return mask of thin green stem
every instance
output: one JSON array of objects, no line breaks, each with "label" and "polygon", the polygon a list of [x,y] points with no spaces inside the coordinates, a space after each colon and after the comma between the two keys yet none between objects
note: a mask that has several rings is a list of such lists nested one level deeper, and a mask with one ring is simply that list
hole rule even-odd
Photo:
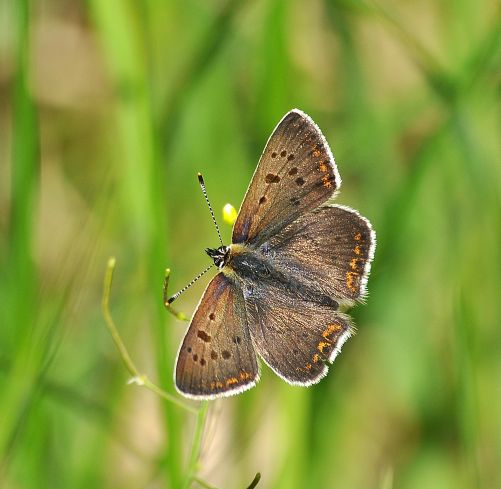
[{"label": "thin green stem", "polygon": [[173,308],[169,299],[168,291],[168,287],[171,271],[168,267],[165,272],[165,275],[163,289],[163,299],[164,305],[167,311],[172,314],[179,320],[184,321],[189,321],[185,313],[178,311]]},{"label": "thin green stem", "polygon": [[202,479],[201,479],[197,477],[193,477],[192,480],[193,481],[197,482],[199,485],[206,489],[217,489],[216,487],[209,484]]},{"label": "thin green stem", "polygon": [[104,278],[104,282],[102,302],[102,310],[106,325],[110,333],[124,365],[132,377],[129,382],[145,387],[168,401],[194,414],[199,414],[198,410],[192,408],[168,393],[149,380],[145,374],[140,373],[129,354],[127,349],[120,336],[113,319],[109,307],[109,301],[111,290],[114,269],[116,262],[115,258],[111,257],[108,261]]},{"label": "thin green stem", "polygon": [[[197,465],[200,453],[202,440],[208,408],[208,401],[203,401],[198,412],[192,446],[189,459],[188,474],[184,487],[188,488],[193,480],[195,480]],[[201,482],[197,477],[197,482]],[[205,485],[206,488],[211,486]]]}]

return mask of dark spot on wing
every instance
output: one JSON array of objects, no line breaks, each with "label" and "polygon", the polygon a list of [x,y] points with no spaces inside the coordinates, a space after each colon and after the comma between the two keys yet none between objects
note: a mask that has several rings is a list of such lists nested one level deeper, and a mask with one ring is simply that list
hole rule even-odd
[{"label": "dark spot on wing", "polygon": [[186,349],[188,353],[191,353],[192,351],[192,349],[189,345]]},{"label": "dark spot on wing", "polygon": [[214,313],[210,313],[209,318],[212,322],[213,321],[215,320],[215,315]]},{"label": "dark spot on wing", "polygon": [[272,158],[276,158],[277,154],[276,152],[272,152],[271,156]]},{"label": "dark spot on wing", "polygon": [[298,171],[297,167],[294,167],[290,169],[288,173],[291,176],[297,175]]},{"label": "dark spot on wing", "polygon": [[197,362],[198,358],[198,356],[199,355],[195,354],[193,356],[193,361],[196,362]]},{"label": "dark spot on wing", "polygon": [[305,181],[302,177],[298,177],[295,181],[298,186],[300,186],[304,185]]},{"label": "dark spot on wing", "polygon": [[216,353],[214,350],[212,350],[210,356],[212,360],[216,360],[218,357],[217,351]]},{"label": "dark spot on wing", "polygon": [[210,342],[211,340],[211,336],[206,333],[206,332],[202,330],[198,330],[197,334],[198,338],[202,339],[205,342]]},{"label": "dark spot on wing", "polygon": [[203,366],[207,363],[206,362],[204,358],[203,357],[200,361],[200,365]]},{"label": "dark spot on wing", "polygon": [[223,350],[222,353],[222,357],[225,359],[229,359],[231,357],[231,353],[229,351],[225,350]]},{"label": "dark spot on wing", "polygon": [[287,158],[288,161],[292,161],[295,157],[294,154],[290,154]]},{"label": "dark spot on wing", "polygon": [[267,199],[265,196],[262,196],[259,200],[259,204],[261,205],[265,203],[266,203]]},{"label": "dark spot on wing", "polygon": [[287,153],[284,149],[281,153],[281,157],[285,157]]},{"label": "dark spot on wing", "polygon": [[280,181],[280,177],[277,175],[269,173],[270,174],[267,174],[265,178],[265,182],[269,184],[272,183],[277,183]]}]

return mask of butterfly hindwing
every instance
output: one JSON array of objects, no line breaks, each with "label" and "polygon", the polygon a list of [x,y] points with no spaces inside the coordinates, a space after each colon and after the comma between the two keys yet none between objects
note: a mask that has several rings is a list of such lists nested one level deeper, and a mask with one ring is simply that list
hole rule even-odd
[{"label": "butterfly hindwing", "polygon": [[176,388],[184,395],[198,399],[208,399],[236,394],[254,386],[259,379],[258,364],[250,336],[242,293],[237,284],[220,272],[210,282],[193,317],[178,354],[175,377]]},{"label": "butterfly hindwing", "polygon": [[374,251],[376,240],[375,234],[368,220],[351,208],[335,205],[321,207],[304,215],[270,238],[261,248],[268,257],[273,266],[294,280],[300,281],[307,287],[333,298],[339,302],[351,305],[358,299],[363,298],[366,292],[366,284]]},{"label": "butterfly hindwing", "polygon": [[284,116],[275,129],[267,143],[248,189],[233,229],[233,243],[245,243],[258,245],[306,212],[319,206],[334,194],[341,184],[341,180],[328,144],[317,125],[305,114],[298,110],[292,110]]},{"label": "butterfly hindwing", "polygon": [[310,385],[318,382],[328,371],[327,363],[333,361],[341,347],[352,331],[348,318],[331,306],[310,300],[304,297],[292,296],[289,289],[278,282],[264,282],[255,293],[246,296],[246,307],[251,333],[256,349],[265,362],[281,377],[289,383],[297,385]]}]

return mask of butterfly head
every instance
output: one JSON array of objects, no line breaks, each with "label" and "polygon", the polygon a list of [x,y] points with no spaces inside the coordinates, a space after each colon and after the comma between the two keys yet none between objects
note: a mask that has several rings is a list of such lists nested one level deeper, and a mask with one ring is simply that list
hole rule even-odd
[{"label": "butterfly head", "polygon": [[230,252],[230,248],[227,246],[220,246],[219,248],[213,249],[208,248],[204,251],[213,259],[215,265],[220,269],[224,267],[228,261]]}]

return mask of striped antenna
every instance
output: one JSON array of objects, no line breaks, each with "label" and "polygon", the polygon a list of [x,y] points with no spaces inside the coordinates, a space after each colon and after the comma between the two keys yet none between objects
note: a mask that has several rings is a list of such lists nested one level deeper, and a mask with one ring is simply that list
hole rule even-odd
[{"label": "striped antenna", "polygon": [[203,177],[201,173],[198,173],[198,177],[199,183],[210,211],[211,216],[217,231],[220,242],[222,246],[224,246],[221,235],[214,213],[207,194],[206,188]]},{"label": "striped antenna", "polygon": [[201,272],[184,287],[173,295],[167,299],[167,292],[168,276],[166,276],[166,280],[164,284],[164,305],[167,307],[198,280],[214,266],[214,263]]}]

